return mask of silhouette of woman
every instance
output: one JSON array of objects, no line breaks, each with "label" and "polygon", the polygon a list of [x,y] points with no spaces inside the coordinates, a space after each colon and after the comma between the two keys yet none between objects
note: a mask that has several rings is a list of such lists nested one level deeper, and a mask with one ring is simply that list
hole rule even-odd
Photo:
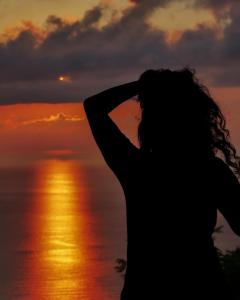
[{"label": "silhouette of woman", "polygon": [[[240,186],[236,174],[240,175],[240,164],[234,147],[229,140],[229,133],[225,126],[225,119],[218,106],[211,97],[206,87],[199,83],[193,70],[186,68],[182,70],[173,71],[165,69],[144,71],[139,80],[111,88],[85,100],[84,106],[93,135],[107,164],[118,178],[125,194],[126,202],[128,243],[127,244],[127,267],[124,285],[121,295],[121,300],[154,299],[223,299],[227,300],[232,299],[218,259],[212,236],[216,223],[217,209],[221,212],[235,233],[240,236]],[[136,95],[142,111],[141,120],[138,129],[140,148],[135,147],[120,130],[108,115],[116,106]]]}]

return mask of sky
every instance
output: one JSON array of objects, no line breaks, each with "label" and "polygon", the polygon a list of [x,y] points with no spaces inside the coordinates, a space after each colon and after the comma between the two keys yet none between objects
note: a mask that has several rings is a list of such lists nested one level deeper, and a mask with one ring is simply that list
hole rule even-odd
[{"label": "sky", "polygon": [[[110,179],[110,173],[98,173],[92,166],[100,166],[102,171],[107,168],[91,134],[82,103],[85,98],[110,87],[138,79],[141,73],[150,68],[158,69],[163,68],[179,69],[188,66],[196,69],[197,75],[201,82],[208,86],[213,97],[219,104],[226,117],[232,140],[240,155],[240,0],[90,0],[86,1],[72,0],[0,0],[0,166],[8,175],[17,166],[23,167],[35,164],[44,166],[43,160],[56,159],[63,161],[78,160],[81,166],[85,164],[90,168],[89,183],[93,194],[91,198],[97,203],[96,207],[103,209],[103,220],[110,220],[112,225],[117,221],[115,213],[107,213],[118,202],[110,203],[112,199],[119,200],[124,196],[113,175]],[[137,128],[140,117],[140,109],[133,100],[122,104],[110,114],[112,118],[133,143],[137,145]],[[21,180],[16,176],[20,173],[13,171],[17,174],[10,174],[3,183],[9,188],[8,181],[16,178],[21,187],[24,177]],[[124,208],[117,205],[118,213],[124,213]],[[11,210],[7,204],[6,219]],[[229,235],[229,245],[235,240]],[[109,233],[109,226],[102,228]],[[65,212],[67,206],[62,206]]]},{"label": "sky", "polygon": [[[226,117],[232,140],[240,155],[240,13],[240,0],[90,0],[86,1],[72,0],[0,0],[0,168],[8,167],[11,173],[12,166],[30,166],[52,158],[64,161],[76,159],[81,165],[107,167],[94,141],[84,112],[82,103],[85,98],[110,87],[138,79],[141,73],[150,68],[158,69],[163,68],[179,69],[188,66],[195,69],[201,82],[208,86],[211,94],[220,106]],[[123,132],[137,145],[137,127],[140,116],[140,110],[134,100],[125,102],[112,112],[111,116]],[[123,196],[112,178],[95,176],[93,171],[91,179],[97,180],[91,186],[96,203],[108,211],[112,206],[111,202],[103,204],[105,200]],[[103,219],[113,218],[116,222],[116,215],[104,213]],[[235,240],[229,235],[229,245]],[[119,205],[118,212],[125,212]],[[106,183],[106,189],[102,188],[102,184]]]},{"label": "sky", "polygon": [[[44,0],[40,1],[32,0],[0,0],[0,136],[1,140],[0,153],[0,165],[13,164],[23,164],[54,156],[62,159],[77,158],[87,162],[96,162],[101,160],[90,133],[82,105],[83,99],[106,88],[137,79],[144,70],[152,68],[169,68],[174,69],[189,66],[196,69],[197,75],[203,83],[207,85],[226,115],[233,141],[240,151],[239,123],[240,105],[240,2],[236,0],[136,0],[110,1]],[[116,110],[112,115],[124,131],[136,143],[136,128],[139,115],[139,108],[132,102]]]}]

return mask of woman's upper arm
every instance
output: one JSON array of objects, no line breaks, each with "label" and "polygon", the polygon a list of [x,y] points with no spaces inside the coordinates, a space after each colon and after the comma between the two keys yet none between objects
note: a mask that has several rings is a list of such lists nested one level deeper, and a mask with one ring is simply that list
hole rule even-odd
[{"label": "woman's upper arm", "polygon": [[234,232],[236,234],[240,236],[240,184],[237,178],[231,169],[220,159],[216,159],[218,160],[217,165],[217,172],[218,172],[217,176],[219,179],[218,183],[217,188],[219,188],[218,199],[218,208],[219,210],[227,221]]},{"label": "woman's upper arm", "polygon": [[91,130],[95,140],[108,166],[116,173],[123,171],[127,168],[129,164],[136,156],[139,150],[137,147],[132,144],[128,138],[124,135],[113,121],[108,114],[102,113],[96,113],[90,109],[89,110],[86,104],[84,107]]}]

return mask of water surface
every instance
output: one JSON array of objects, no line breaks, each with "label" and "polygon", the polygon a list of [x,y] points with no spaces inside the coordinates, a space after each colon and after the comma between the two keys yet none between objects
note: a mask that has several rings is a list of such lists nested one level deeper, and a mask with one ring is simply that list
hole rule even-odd
[{"label": "water surface", "polygon": [[[65,160],[47,160],[30,167],[0,168],[0,300],[20,299],[33,300],[53,300],[57,299],[70,300],[78,299],[85,300],[118,300],[123,282],[122,278],[114,271],[115,259],[119,257],[125,257],[126,239],[125,212],[124,198],[120,186],[110,170],[103,166],[86,166],[77,161]],[[222,248],[234,248],[239,242],[239,238],[233,235],[227,226],[224,234],[220,234],[217,243]],[[223,223],[221,216],[218,222]]]}]

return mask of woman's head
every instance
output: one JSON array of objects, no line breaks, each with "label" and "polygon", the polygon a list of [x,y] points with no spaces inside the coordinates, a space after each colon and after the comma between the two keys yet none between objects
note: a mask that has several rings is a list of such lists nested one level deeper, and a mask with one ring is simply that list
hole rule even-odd
[{"label": "woman's head", "polygon": [[180,70],[172,71],[167,69],[153,70],[147,70],[140,76],[139,83],[140,89],[138,99],[142,112],[142,117],[138,129],[138,133],[140,145],[143,151],[148,152],[152,152],[166,149],[168,153],[177,152],[188,154],[195,153],[213,156],[219,151],[223,154],[227,163],[234,168],[236,172],[240,174],[239,160],[236,156],[235,148],[231,144],[229,140],[229,132],[225,126],[225,119],[220,109],[216,103],[212,98],[207,88],[198,82],[194,71],[187,68]]}]

